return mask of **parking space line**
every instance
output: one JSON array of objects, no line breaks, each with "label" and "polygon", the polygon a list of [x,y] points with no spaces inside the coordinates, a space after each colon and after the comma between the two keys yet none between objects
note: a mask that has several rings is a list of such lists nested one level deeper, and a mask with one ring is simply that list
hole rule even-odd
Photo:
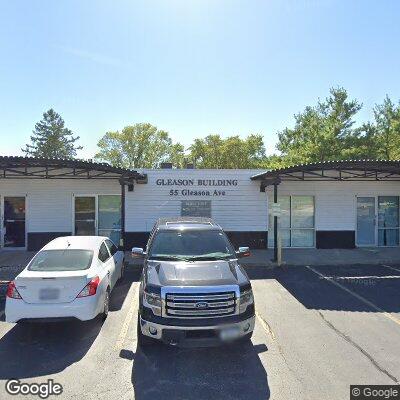
[{"label": "parking space line", "polygon": [[[121,350],[124,344],[125,339],[127,335],[129,327],[136,310],[137,298],[136,294],[139,286],[139,284],[135,285],[132,285],[130,289],[131,293],[133,292],[132,296],[127,296],[128,303],[129,307],[128,312],[126,316],[123,324],[118,338],[115,344],[115,349],[117,350]],[[133,295],[133,300],[132,298]]]},{"label": "parking space line", "polygon": [[313,272],[317,275],[343,290],[349,294],[356,298],[376,311],[380,313],[392,321],[399,325],[400,325],[400,320],[389,313],[385,311],[373,303],[362,296],[354,292],[336,281],[333,280],[328,278],[324,275],[315,269],[309,266],[306,266],[306,268]]},{"label": "parking space line", "polygon": [[385,267],[395,271],[400,272],[400,269],[387,265],[382,265]]}]

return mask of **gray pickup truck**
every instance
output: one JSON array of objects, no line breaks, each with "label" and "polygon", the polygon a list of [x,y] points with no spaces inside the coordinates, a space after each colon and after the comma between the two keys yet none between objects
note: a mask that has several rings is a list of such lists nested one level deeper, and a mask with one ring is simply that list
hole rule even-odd
[{"label": "gray pickup truck", "polygon": [[133,257],[144,256],[144,265],[139,292],[138,341],[140,346],[146,346],[158,340],[171,345],[188,346],[210,346],[238,341],[245,341],[250,339],[254,328],[255,316],[254,300],[251,285],[247,275],[238,262],[238,258],[249,256],[249,247],[242,247],[236,252],[222,228],[210,219],[182,217],[158,220],[151,232],[146,251],[142,248],[132,248]]}]

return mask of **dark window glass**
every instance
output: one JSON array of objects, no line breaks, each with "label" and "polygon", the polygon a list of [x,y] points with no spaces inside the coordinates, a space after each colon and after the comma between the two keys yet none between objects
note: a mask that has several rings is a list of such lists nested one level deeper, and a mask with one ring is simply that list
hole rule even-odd
[{"label": "dark window glass", "polygon": [[169,231],[159,231],[155,236],[152,242],[149,256],[150,258],[165,257],[169,257],[186,259],[197,258],[219,258],[230,257],[234,255],[234,250],[226,236],[222,231],[214,230],[171,230]]},{"label": "dark window glass", "polygon": [[110,240],[106,240],[106,243],[112,257],[118,250],[118,249],[116,245]]},{"label": "dark window glass", "polygon": [[103,262],[107,261],[108,260],[110,256],[106,246],[104,242],[103,242],[100,247],[98,258]]},{"label": "dark window glass", "polygon": [[93,255],[93,251],[89,250],[83,250],[67,249],[65,250],[44,250],[39,252],[34,258],[28,268],[28,270],[35,271],[71,271],[84,270],[89,268],[91,264]]}]

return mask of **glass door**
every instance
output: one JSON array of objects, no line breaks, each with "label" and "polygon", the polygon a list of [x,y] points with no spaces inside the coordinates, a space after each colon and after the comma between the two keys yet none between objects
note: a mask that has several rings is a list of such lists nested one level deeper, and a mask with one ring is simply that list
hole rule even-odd
[{"label": "glass door", "polygon": [[399,196],[378,196],[378,246],[399,246]]},{"label": "glass door", "polygon": [[74,202],[75,211],[74,216],[75,235],[92,235],[107,236],[117,245],[119,245],[121,236],[121,195],[80,195],[75,197]]},{"label": "glass door", "polygon": [[121,195],[98,195],[98,235],[102,236],[106,236],[110,238],[116,245],[120,245],[121,231]]},{"label": "glass door", "polygon": [[26,245],[25,213],[25,197],[21,196],[19,197],[4,196],[3,211],[3,244],[5,248],[24,248]]},{"label": "glass door", "polygon": [[375,197],[357,197],[357,246],[376,246],[376,231],[375,208]]},{"label": "glass door", "polygon": [[96,196],[76,196],[74,205],[75,207],[75,211],[74,215],[75,221],[75,235],[96,235],[97,228],[96,225]]}]

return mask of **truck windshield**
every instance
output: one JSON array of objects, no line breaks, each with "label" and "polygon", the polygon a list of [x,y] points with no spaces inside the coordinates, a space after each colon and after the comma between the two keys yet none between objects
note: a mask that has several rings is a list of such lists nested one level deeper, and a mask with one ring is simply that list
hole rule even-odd
[{"label": "truck windshield", "polygon": [[195,230],[173,230],[169,231],[161,231],[157,233],[152,243],[149,254],[149,258],[155,259],[188,260],[202,260],[230,258],[234,257],[234,251],[229,241],[224,233],[220,231],[202,230],[195,231]]},{"label": "truck windshield", "polygon": [[93,251],[89,250],[81,250],[71,249],[69,250],[44,250],[39,252],[34,258],[28,268],[31,271],[75,271],[88,269],[91,264],[93,256]]}]

